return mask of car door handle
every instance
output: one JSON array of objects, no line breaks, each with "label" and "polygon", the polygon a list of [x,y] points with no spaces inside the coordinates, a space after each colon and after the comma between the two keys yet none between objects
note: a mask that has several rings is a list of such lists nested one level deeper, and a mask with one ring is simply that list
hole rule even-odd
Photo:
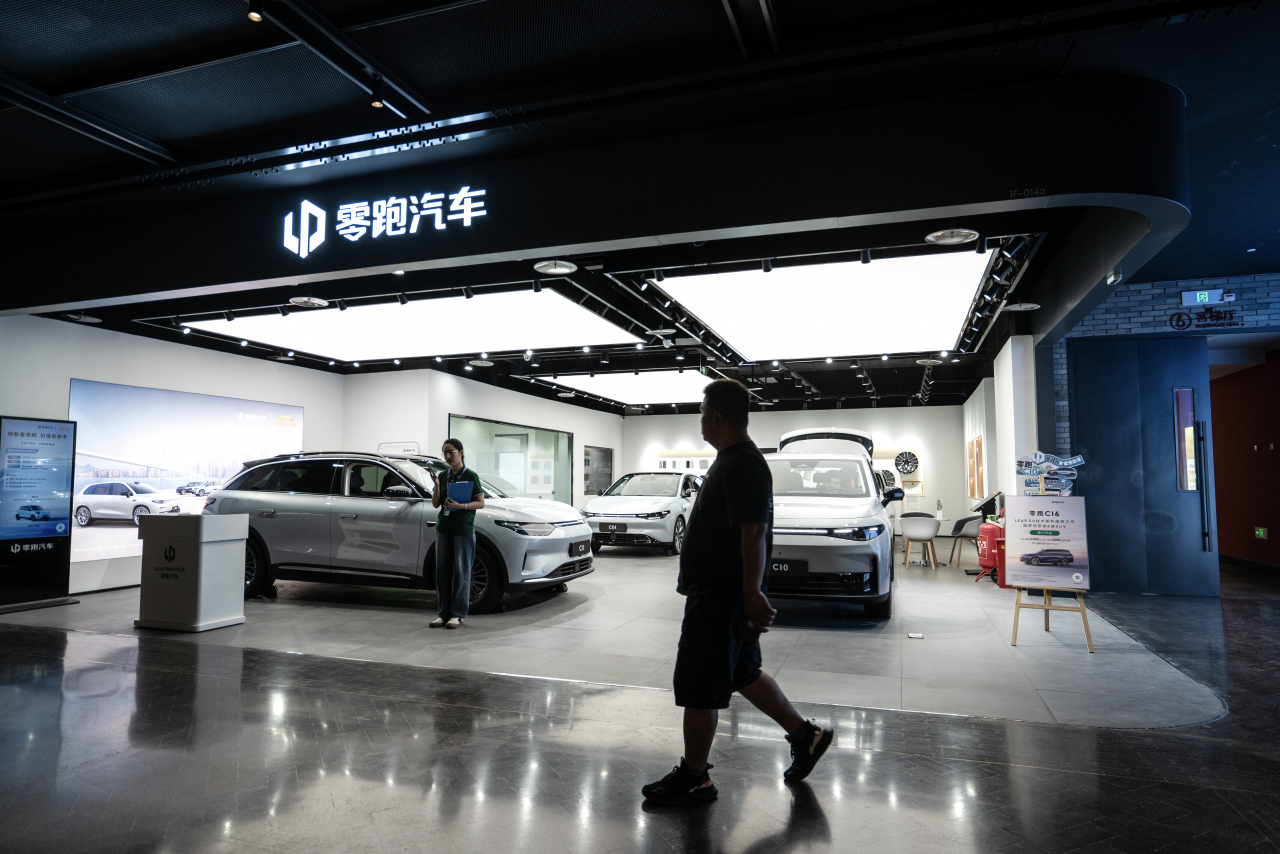
[{"label": "car door handle", "polygon": [[275,515],[276,511],[273,509],[269,510],[260,510],[258,514],[261,518],[271,517]]},{"label": "car door handle", "polygon": [[340,513],[339,516],[340,519],[356,519],[358,514],[352,514]]}]

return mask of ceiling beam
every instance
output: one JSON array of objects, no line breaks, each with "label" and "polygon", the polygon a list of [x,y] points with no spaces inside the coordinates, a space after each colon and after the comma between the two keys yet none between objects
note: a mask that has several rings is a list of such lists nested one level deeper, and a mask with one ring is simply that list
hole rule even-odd
[{"label": "ceiling beam", "polygon": [[91,139],[157,166],[177,162],[177,157],[168,149],[155,140],[102,117],[55,99],[5,69],[0,68],[0,94],[19,107]]},{"label": "ceiling beam", "polygon": [[388,91],[380,92],[381,102],[404,118],[404,111],[393,104],[396,93],[405,101],[427,116],[433,112],[430,103],[397,75],[358,45],[323,14],[304,0],[266,0],[262,13],[265,18],[310,49],[340,73],[372,96],[378,90],[378,80]]}]

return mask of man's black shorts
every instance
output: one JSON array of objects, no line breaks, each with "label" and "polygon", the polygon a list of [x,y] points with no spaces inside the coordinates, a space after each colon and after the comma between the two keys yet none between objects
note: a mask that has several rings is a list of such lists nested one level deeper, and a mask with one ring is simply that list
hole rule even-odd
[{"label": "man's black shorts", "polygon": [[762,659],[758,632],[748,627],[741,594],[734,592],[715,592],[687,598],[673,681],[676,706],[704,709],[723,709],[728,707],[731,695],[754,682],[761,674]]}]

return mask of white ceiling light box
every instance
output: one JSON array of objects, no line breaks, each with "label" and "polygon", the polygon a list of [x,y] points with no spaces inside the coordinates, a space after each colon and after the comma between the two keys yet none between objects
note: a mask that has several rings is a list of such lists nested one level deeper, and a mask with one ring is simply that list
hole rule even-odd
[{"label": "white ceiling light box", "polygon": [[879,259],[870,264],[839,263],[778,267],[767,273],[757,270],[666,278],[664,289],[752,361],[896,352],[941,351],[954,345],[990,257],[969,251],[899,258]]},{"label": "white ceiling light box", "polygon": [[[419,300],[367,306],[349,306],[347,311],[333,310],[294,312],[285,318],[277,314],[236,318],[234,331],[238,337],[273,346],[350,362],[474,353],[579,348],[585,345],[617,345],[634,343],[641,340],[552,291],[536,294],[529,291],[490,294],[477,293],[474,299],[454,298]],[[206,320],[183,325],[219,334],[230,334],[227,320]]]},{"label": "white ceiling light box", "polygon": [[707,377],[694,370],[683,371],[655,371],[638,373],[598,374],[594,377],[586,376],[560,377],[554,381],[556,385],[570,388],[592,395],[631,405],[682,403],[701,403],[704,388],[715,377]]}]

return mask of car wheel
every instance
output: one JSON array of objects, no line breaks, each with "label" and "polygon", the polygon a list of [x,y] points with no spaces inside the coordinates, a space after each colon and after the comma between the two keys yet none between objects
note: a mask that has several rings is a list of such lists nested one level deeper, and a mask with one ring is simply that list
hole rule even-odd
[{"label": "car wheel", "polygon": [[675,524],[673,534],[673,540],[668,549],[668,554],[680,555],[682,549],[685,530],[685,523],[683,518],[678,518]]},{"label": "car wheel", "polygon": [[269,564],[264,548],[251,536],[246,540],[245,563],[245,598],[252,598],[263,594],[271,584],[269,572]]},{"label": "car wheel", "polygon": [[892,615],[892,593],[890,596],[882,602],[864,605],[866,617],[878,619],[889,619]]},{"label": "car wheel", "polygon": [[1042,563],[1038,557],[1033,557],[1030,561],[1031,565],[1038,566]]},{"label": "car wheel", "polygon": [[470,599],[467,613],[480,614],[491,612],[501,603],[505,590],[505,579],[500,577],[500,563],[485,546],[477,544],[472,565]]},{"label": "car wheel", "polygon": [[91,512],[87,506],[79,506],[75,512],[75,520],[78,526],[84,527],[92,523],[93,519]]},{"label": "car wheel", "polygon": [[21,521],[21,517],[19,514],[15,514],[15,520],[20,521]]},{"label": "car wheel", "polygon": [[150,511],[145,507],[139,506],[134,508],[132,515],[133,520],[136,526],[140,524],[140,518],[149,514]]}]

